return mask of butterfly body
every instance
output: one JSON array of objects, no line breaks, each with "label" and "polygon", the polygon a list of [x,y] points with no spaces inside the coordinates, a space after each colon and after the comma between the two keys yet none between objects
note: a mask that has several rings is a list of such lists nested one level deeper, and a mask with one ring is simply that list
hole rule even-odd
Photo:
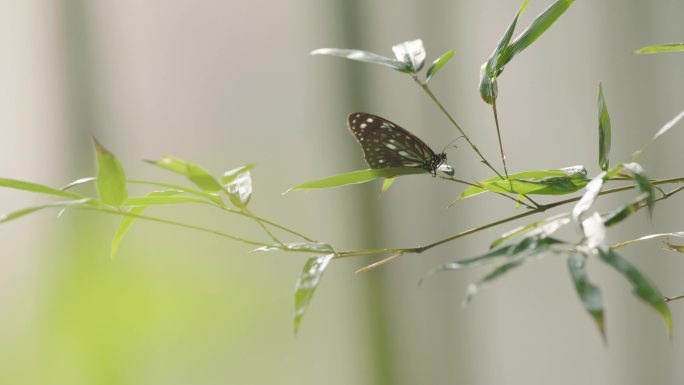
[{"label": "butterfly body", "polygon": [[361,145],[365,159],[369,167],[374,169],[396,167],[422,168],[430,172],[434,177],[438,168],[447,160],[445,152],[435,153],[426,143],[405,129],[381,117],[372,114],[357,112],[349,115],[347,119],[347,125],[350,132]]}]

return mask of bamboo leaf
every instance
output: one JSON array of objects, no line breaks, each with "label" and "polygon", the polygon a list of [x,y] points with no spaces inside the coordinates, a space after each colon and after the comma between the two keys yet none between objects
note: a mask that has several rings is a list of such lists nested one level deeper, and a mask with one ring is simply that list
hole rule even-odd
[{"label": "bamboo leaf", "polygon": [[569,271],[576,291],[581,301],[584,308],[594,320],[604,340],[606,340],[604,316],[604,307],[602,295],[600,289],[589,281],[586,269],[586,262],[587,256],[580,253],[571,254],[567,261]]},{"label": "bamboo leaf", "polygon": [[12,179],[4,178],[0,178],[0,187],[2,187],[20,190],[42,194],[65,198],[79,199],[84,197],[81,195],[57,189],[52,188],[44,185]]},{"label": "bamboo leaf", "polygon": [[386,178],[383,183],[383,184],[381,188],[381,193],[383,193],[388,190],[395,180],[395,178]]},{"label": "bamboo leaf", "polygon": [[653,45],[644,47],[633,52],[636,54],[646,54],[668,52],[679,52],[684,51],[684,43],[670,43],[672,44],[657,45]]},{"label": "bamboo leaf", "polygon": [[545,33],[547,29],[551,27],[556,20],[574,3],[574,0],[558,0],[535,18],[532,22],[513,42],[509,44],[501,55],[497,65],[501,68],[511,61],[513,57],[520,53]]},{"label": "bamboo leaf", "polygon": [[297,334],[302,319],[310,304],[311,300],[330,261],[336,254],[328,254],[326,255],[309,258],[306,262],[296,284],[295,299],[294,333]]},{"label": "bamboo leaf", "polygon": [[671,237],[669,236],[675,237],[684,238],[684,232],[673,232],[669,233],[662,233],[646,235],[639,238],[626,241],[616,244],[611,247],[613,249],[617,249],[625,247],[633,244],[652,239],[663,237]]},{"label": "bamboo leaf", "polygon": [[366,51],[351,49],[325,48],[312,51],[310,55],[324,55],[335,56],[357,61],[374,64],[377,64],[389,67],[401,72],[410,72],[411,70],[406,63],[370,52]]},{"label": "bamboo leaf", "polygon": [[611,249],[603,250],[598,249],[598,254],[601,260],[612,267],[624,276],[632,285],[634,294],[649,305],[660,314],[669,335],[672,333],[672,321],[670,311],[660,291],[637,269],[625,259]]},{"label": "bamboo leaf", "polygon": [[304,243],[295,243],[275,244],[267,246],[262,246],[251,251],[253,252],[283,251],[315,252],[316,253],[334,253],[333,248],[329,244],[316,242],[308,242]]},{"label": "bamboo leaf", "polygon": [[146,162],[156,166],[173,172],[185,176],[193,183],[203,191],[212,192],[216,192],[222,189],[221,185],[208,171],[197,165],[165,154],[160,160],[156,161],[147,160]]},{"label": "bamboo leaf", "polygon": [[603,171],[607,171],[609,168],[609,160],[611,144],[611,124],[601,84],[599,84],[598,101],[598,114],[599,146],[599,166]]},{"label": "bamboo leaf", "polygon": [[60,207],[65,208],[70,206],[74,206],[87,204],[93,201],[89,198],[82,198],[82,199],[66,201],[55,202],[47,204],[29,207],[6,214],[0,215],[0,223],[8,222],[47,208],[51,208]]},{"label": "bamboo leaf", "polygon": [[395,168],[371,169],[353,171],[317,180],[306,182],[289,189],[285,193],[296,190],[316,189],[337,187],[355,184],[365,183],[380,178],[391,178],[404,175],[421,174],[426,174],[430,172],[426,170],[418,168],[400,167]]},{"label": "bamboo leaf", "polygon": [[624,169],[626,169],[631,172],[634,177],[637,186],[642,193],[646,194],[646,198],[649,215],[651,215],[653,211],[655,204],[655,191],[654,187],[645,172],[643,168],[637,163],[632,162],[623,164]]},{"label": "bamboo leaf", "polygon": [[647,147],[657,139],[668,131],[680,121],[684,116],[684,111],[681,111],[680,113],[669,121],[662,127],[658,130],[651,140],[645,144],[642,148],[634,152],[630,158],[631,161],[635,161],[645,150]]},{"label": "bamboo leaf", "polygon": [[103,146],[93,136],[93,142],[96,153],[97,165],[96,185],[100,198],[104,203],[115,206],[121,205],[127,199],[126,177],[123,168],[114,155]]},{"label": "bamboo leaf", "polygon": [[427,70],[426,73],[426,79],[425,83],[427,84],[437,72],[439,72],[444,65],[451,59],[452,59],[455,54],[455,50],[449,50],[433,62]]}]

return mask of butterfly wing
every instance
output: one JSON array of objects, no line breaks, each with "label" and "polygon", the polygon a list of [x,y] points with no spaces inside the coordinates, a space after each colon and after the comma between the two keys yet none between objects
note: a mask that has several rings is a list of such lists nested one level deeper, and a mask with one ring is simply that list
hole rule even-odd
[{"label": "butterfly wing", "polygon": [[436,156],[433,150],[420,139],[401,127],[381,117],[371,114],[358,112],[348,115],[347,124],[349,130],[361,146],[367,163],[370,168],[407,167],[425,168],[426,162],[432,161]]}]

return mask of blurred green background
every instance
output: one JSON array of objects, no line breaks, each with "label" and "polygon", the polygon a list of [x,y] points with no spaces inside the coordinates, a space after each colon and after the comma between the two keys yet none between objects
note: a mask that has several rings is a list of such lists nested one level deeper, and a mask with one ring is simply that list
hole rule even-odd
[{"label": "blurred green background", "polygon": [[[437,149],[457,136],[446,120],[407,76],[381,67],[307,54],[320,47],[360,48],[391,56],[391,44],[422,37],[431,60],[451,48],[458,54],[435,78],[432,87],[490,160],[498,152],[490,109],[478,99],[478,72],[519,6],[521,1],[367,1],[67,0],[6,0],[0,2],[0,175],[58,186],[95,172],[89,136],[94,133],[122,161],[130,179],[181,180],[141,162],[169,153],[219,172],[255,161],[253,211],[343,249],[421,245],[516,212],[509,201],[490,196],[445,209],[460,189],[425,176],[403,178],[379,199],[377,183],[328,191],[280,193],[300,182],[364,167],[360,150],[345,128],[344,117],[351,111],[370,111],[406,126]],[[569,281],[564,260],[551,258],[529,265],[491,285],[467,308],[460,307],[468,283],[486,272],[481,269],[434,277],[417,289],[417,280],[435,264],[480,253],[492,238],[516,225],[493,229],[361,275],[352,273],[370,259],[333,262],[296,337],[292,335],[293,287],[306,256],[248,253],[249,247],[207,235],[156,224],[136,222],[114,263],[108,259],[109,241],[119,219],[86,212],[43,212],[0,227],[0,383],[5,384],[516,384],[671,384],[684,382],[684,303],[672,303],[675,333],[669,341],[656,314],[630,295],[627,283],[601,264],[589,266],[594,281],[602,286],[607,306],[608,346],[604,345],[592,321],[583,311]],[[623,160],[684,106],[684,56],[677,54],[635,56],[630,52],[645,45],[682,41],[684,2],[672,0],[654,2],[609,0],[575,3],[539,41],[510,64],[500,81],[499,109],[510,172],[583,164],[597,174],[596,92],[601,80],[613,122],[613,159]],[[682,257],[662,251],[654,241],[623,253],[668,295],[684,294]],[[650,233],[682,230],[680,196],[658,205],[652,222],[643,213],[609,236],[615,242]],[[650,148],[641,160],[652,177],[682,176],[681,127]],[[219,216],[201,207],[155,209],[154,214],[255,237],[262,236],[253,224]],[[477,179],[490,176],[464,145],[448,155],[460,178]],[[0,213],[41,202],[44,198],[4,189],[0,194]],[[551,1],[533,0],[519,24],[521,29]]]}]

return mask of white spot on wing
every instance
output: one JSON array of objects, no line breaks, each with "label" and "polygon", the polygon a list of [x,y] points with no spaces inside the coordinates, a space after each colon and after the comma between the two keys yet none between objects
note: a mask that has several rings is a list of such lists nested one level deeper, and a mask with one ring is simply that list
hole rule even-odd
[{"label": "white spot on wing", "polygon": [[364,129],[367,125],[368,124],[362,123],[360,126],[361,129]]}]

